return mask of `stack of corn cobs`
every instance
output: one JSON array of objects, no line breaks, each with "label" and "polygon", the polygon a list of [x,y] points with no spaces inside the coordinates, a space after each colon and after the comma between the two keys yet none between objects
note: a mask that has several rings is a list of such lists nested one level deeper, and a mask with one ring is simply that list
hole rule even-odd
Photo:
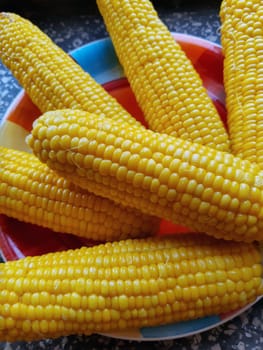
[{"label": "stack of corn cobs", "polygon": [[[136,327],[159,325],[235,310],[255,300],[263,294],[260,243],[263,239],[263,103],[263,53],[262,0],[223,0],[220,11],[228,131],[224,126],[197,73],[148,0],[97,0],[98,6],[122,66],[147,123],[147,128],[142,125],[38,28],[27,20],[13,13],[0,13],[0,57],[43,114],[36,120],[26,141],[33,150],[33,154],[0,147],[0,213],[54,230],[102,241],[99,245],[12,261],[0,265],[0,339],[13,341],[56,337],[76,333],[87,334]],[[161,218],[189,227],[194,232],[160,237],[155,236]]]}]

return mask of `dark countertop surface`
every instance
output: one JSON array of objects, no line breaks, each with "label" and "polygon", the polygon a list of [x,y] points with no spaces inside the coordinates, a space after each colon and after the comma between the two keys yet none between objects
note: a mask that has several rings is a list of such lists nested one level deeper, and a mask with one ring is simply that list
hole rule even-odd
[{"label": "dark countertop surface", "polygon": [[[237,350],[258,350],[263,349],[263,301],[262,299],[240,315],[224,324],[210,330],[191,336],[174,340],[139,342],[135,341],[121,340],[95,334],[90,336],[75,336],[63,337],[52,340],[47,339],[37,342],[30,342],[0,343],[0,350],[23,349],[27,350],[44,349],[56,350],[65,349],[75,350],[80,349],[113,349],[117,350],[124,349],[144,350],[153,349],[165,350],[178,349],[185,350],[189,349],[198,350],[226,350],[230,349]],[[107,33],[101,17],[97,9],[95,1],[91,1],[86,4],[78,0],[56,1],[33,0],[25,2],[21,2],[19,6],[17,1],[1,1],[0,11],[11,11],[16,12],[28,18],[37,25],[45,32],[61,47],[66,51],[71,50],[94,40],[106,37]],[[220,1],[192,1],[183,0],[179,1],[153,1],[160,17],[167,25],[171,31],[198,36],[220,44],[220,22],[218,16]],[[6,68],[0,62],[0,122],[8,107],[21,88]]]}]

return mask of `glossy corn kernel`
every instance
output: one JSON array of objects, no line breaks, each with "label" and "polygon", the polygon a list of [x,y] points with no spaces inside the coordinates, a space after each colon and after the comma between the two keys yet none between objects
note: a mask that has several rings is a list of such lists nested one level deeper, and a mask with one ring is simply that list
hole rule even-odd
[{"label": "glossy corn kernel", "polygon": [[229,154],[195,143],[138,127],[126,125],[81,111],[62,110],[46,113],[35,122],[32,132],[28,137],[27,142],[38,158],[78,185],[104,197],[153,215],[184,225],[194,230],[227,239],[250,241],[263,239],[263,173],[257,165]]},{"label": "glossy corn kernel", "polygon": [[98,113],[114,119],[125,121],[132,124],[140,124],[127,111],[123,109],[117,101],[109,94],[65,52],[52,41],[48,36],[32,23],[24,18],[12,13],[0,13],[0,57],[3,63],[11,72],[28,94],[36,106],[43,112],[60,108],[65,108],[80,109]]},{"label": "glossy corn kernel", "polygon": [[263,12],[262,0],[244,1],[223,0],[220,11],[221,25],[221,38],[224,55],[224,82],[226,93],[226,103],[228,114],[227,118],[229,127],[231,145],[233,153],[243,158],[258,163],[263,169],[263,102],[263,26],[262,24]]},{"label": "glossy corn kernel", "polygon": [[235,310],[255,300],[262,292],[261,267],[261,255],[255,245],[214,239],[206,236],[196,234],[159,239],[155,238],[127,240],[76,250],[54,253],[36,257],[30,257],[17,261],[0,264],[1,285],[0,296],[0,341],[29,340],[56,337],[75,333],[84,334],[165,324],[171,322],[181,321]]},{"label": "glossy corn kernel", "polygon": [[167,27],[161,20],[149,0],[121,0],[117,1],[109,0],[98,0],[97,3],[115,48],[117,54],[137,100],[143,112],[150,129],[200,143],[220,150],[229,151],[229,145],[228,136],[218,113],[206,91],[198,74],[180,46],[174,39]]},{"label": "glossy corn kernel", "polygon": [[75,235],[98,241],[109,241],[132,237],[137,237],[149,235],[158,229],[158,220],[150,216],[144,215],[137,211],[117,204],[76,187],[67,180],[59,176],[38,160],[34,155],[19,151],[0,147],[0,213],[27,222],[40,225],[59,232],[75,234]]}]

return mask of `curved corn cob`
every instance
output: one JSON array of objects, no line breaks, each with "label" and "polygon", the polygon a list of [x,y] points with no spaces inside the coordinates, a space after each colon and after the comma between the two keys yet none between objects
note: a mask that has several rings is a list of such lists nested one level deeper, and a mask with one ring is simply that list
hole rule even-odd
[{"label": "curved corn cob", "polygon": [[161,21],[149,0],[121,0],[117,1],[107,0],[96,0],[120,61],[124,68],[125,73],[131,85],[132,89],[148,123],[150,129],[206,145],[220,150],[229,151],[228,135],[217,111],[207,93],[198,74],[180,46],[175,41],[165,24]]},{"label": "curved corn cob", "polygon": [[98,241],[105,241],[118,240],[124,238],[146,236],[155,231],[158,226],[158,220],[150,216],[143,215],[136,210],[125,208],[106,199],[87,192],[77,187],[55,173],[37,159],[34,155],[24,152],[4,148],[0,146],[0,213],[27,222],[40,225],[54,230],[59,232],[75,234],[75,235]]},{"label": "curved corn cob", "polygon": [[222,47],[224,54],[224,82],[226,93],[226,105],[228,113],[227,118],[229,129],[231,145],[233,153],[243,158],[257,163],[263,168],[263,77],[263,26],[262,22],[263,14],[263,7],[262,0],[244,1],[223,0],[221,6],[220,13],[221,23],[221,35]]},{"label": "curved corn cob", "polygon": [[141,240],[129,240],[63,252],[53,253],[36,257],[29,257],[16,261],[0,264],[1,286],[0,293],[0,341],[31,340],[45,338],[53,338],[74,333],[87,334],[94,332],[102,332],[133,327],[137,328],[196,318],[235,310],[255,300],[262,292],[262,267],[260,263],[261,256],[257,248],[252,244],[222,241],[195,234],[163,239],[152,238]]},{"label": "curved corn cob", "polygon": [[227,239],[250,241],[263,239],[263,173],[257,165],[241,159],[226,152],[221,152],[208,147],[163,134],[156,133],[147,129],[125,126],[109,119],[92,115],[82,111],[63,110],[46,113],[35,122],[32,132],[28,137],[27,142],[38,158],[80,186],[102,196],[110,198],[117,202],[139,209],[143,212],[185,225],[194,230]]},{"label": "curved corn cob", "polygon": [[43,112],[50,110],[65,108],[80,109],[103,114],[108,117],[133,124],[142,125],[134,118],[109,94],[65,52],[60,48],[43,32],[39,28],[29,21],[13,13],[0,13],[0,57],[2,61],[20,83],[36,106]]}]

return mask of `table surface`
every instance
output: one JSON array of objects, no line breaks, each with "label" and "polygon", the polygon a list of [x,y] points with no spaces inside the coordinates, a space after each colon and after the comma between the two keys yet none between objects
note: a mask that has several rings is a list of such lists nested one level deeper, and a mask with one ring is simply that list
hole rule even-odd
[{"label": "table surface", "polygon": [[[23,349],[69,349],[73,350],[82,349],[157,349],[161,350],[180,349],[192,349],[197,350],[202,349],[223,350],[232,349],[241,350],[245,349],[254,350],[259,350],[263,348],[263,300],[261,299],[244,313],[222,325],[211,330],[188,337],[173,340],[140,342],[115,339],[95,334],[90,336],[75,336],[63,337],[52,340],[48,339],[37,342],[30,342],[0,343],[0,350]],[[86,4],[77,0],[73,1],[68,0],[62,5],[62,1],[52,1],[30,0],[26,8],[25,1],[19,6],[16,1],[7,1],[1,6],[0,11],[12,11],[30,19],[52,38],[56,43],[66,51],[69,51],[91,41],[108,36],[102,19],[97,9],[95,1],[91,1]],[[220,1],[192,1],[182,0],[180,1],[154,1],[155,6],[161,18],[171,31],[195,35],[220,44],[220,30],[219,11]],[[8,70],[0,62],[0,122],[8,107],[21,88]]]}]

